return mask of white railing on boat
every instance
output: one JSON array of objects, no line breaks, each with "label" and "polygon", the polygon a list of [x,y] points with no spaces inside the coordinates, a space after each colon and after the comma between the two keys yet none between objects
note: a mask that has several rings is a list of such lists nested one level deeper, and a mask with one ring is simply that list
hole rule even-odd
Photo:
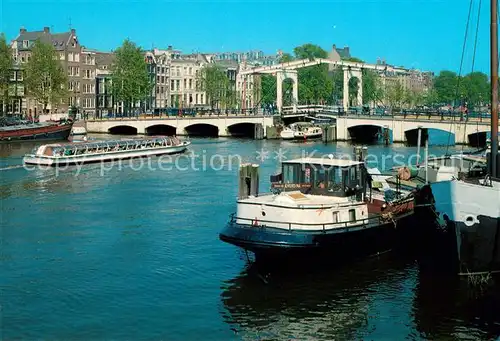
[{"label": "white railing on boat", "polygon": [[36,156],[59,157],[71,157],[97,154],[123,152],[136,150],[159,149],[163,148],[181,146],[183,143],[179,141],[176,137],[154,137],[156,138],[138,139],[130,139],[114,140],[94,142],[89,142],[70,144],[55,144],[38,147],[34,153]]}]

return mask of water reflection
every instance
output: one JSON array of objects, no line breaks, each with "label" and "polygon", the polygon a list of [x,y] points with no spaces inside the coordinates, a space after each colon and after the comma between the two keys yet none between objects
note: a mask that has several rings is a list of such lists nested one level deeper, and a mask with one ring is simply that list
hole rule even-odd
[{"label": "water reflection", "polygon": [[479,340],[497,340],[500,335],[500,285],[494,283],[484,287],[471,287],[466,279],[440,277],[435,275],[431,276],[421,273],[418,278],[414,303],[414,312],[416,328],[426,339],[438,340],[445,338]]},{"label": "water reflection", "polygon": [[412,296],[404,293],[412,290],[411,278],[416,276],[413,264],[389,259],[374,259],[331,271],[314,270],[310,272],[292,273],[273,273],[268,276],[261,275],[256,265],[252,265],[235,278],[223,283],[221,299],[226,310],[223,314],[224,319],[239,336],[245,339],[283,339],[348,340],[376,334],[383,335],[391,335],[391,323],[387,326],[387,330],[374,331],[374,323],[383,308],[377,307],[375,301],[388,295],[392,301],[388,305],[397,305],[389,308],[395,311],[393,324],[407,325],[411,319],[403,301]]}]

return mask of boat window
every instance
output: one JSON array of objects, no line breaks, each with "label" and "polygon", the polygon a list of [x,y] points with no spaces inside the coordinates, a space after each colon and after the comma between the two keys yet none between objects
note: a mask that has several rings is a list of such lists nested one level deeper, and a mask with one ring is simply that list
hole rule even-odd
[{"label": "boat window", "polygon": [[343,168],[341,169],[342,175],[342,182],[343,186],[347,186],[349,182],[349,172],[348,168]]},{"label": "boat window", "polygon": [[339,217],[339,212],[333,212],[333,223],[337,223],[339,222],[338,215]]},{"label": "boat window", "polygon": [[357,178],[357,171],[356,167],[351,167],[349,171],[350,173],[350,177],[351,183],[355,181]]},{"label": "boat window", "polygon": [[349,212],[349,221],[352,222],[356,221],[356,213],[355,209],[350,209]]},{"label": "boat window", "polygon": [[290,164],[287,164],[283,165],[283,175],[284,183],[300,183],[299,175],[300,165]]}]

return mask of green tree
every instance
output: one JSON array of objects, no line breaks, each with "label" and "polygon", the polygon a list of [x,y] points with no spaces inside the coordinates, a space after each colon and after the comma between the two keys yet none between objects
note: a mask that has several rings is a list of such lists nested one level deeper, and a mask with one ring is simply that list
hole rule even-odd
[{"label": "green tree", "polygon": [[363,69],[362,73],[363,75],[363,103],[367,104],[374,103],[382,103],[384,95],[383,87],[382,82],[379,75],[375,71],[367,69]]},{"label": "green tree", "polygon": [[8,104],[10,79],[12,74],[13,61],[11,49],[7,43],[5,36],[2,32],[0,35],[0,100],[2,101],[2,105],[0,109],[3,113],[7,112],[5,111],[7,102]]},{"label": "green tree", "polygon": [[264,104],[273,104],[276,100],[276,78],[271,75],[262,75],[261,80],[261,102]]},{"label": "green tree", "polygon": [[[300,102],[305,103],[318,103],[322,101],[328,102],[332,97],[334,86],[333,80],[328,71],[328,65],[316,65],[298,70],[299,89],[298,89]],[[327,58],[328,53],[319,46],[311,44],[305,44],[294,48],[295,59],[301,59]]]},{"label": "green tree", "polygon": [[26,88],[26,92],[30,94],[36,101],[43,105],[43,112],[45,113],[49,104],[56,107],[67,95],[67,85],[68,81],[67,76],[59,61],[54,47],[50,44],[45,43],[38,40],[34,44],[30,58],[25,67],[25,75],[24,80]]},{"label": "green tree", "polygon": [[293,61],[293,59],[294,59],[292,55],[288,53],[284,53],[279,59],[279,63],[283,63]]},{"label": "green tree", "polygon": [[386,99],[391,109],[401,109],[406,102],[407,102],[408,98],[405,88],[399,80],[396,81],[387,86],[386,93]]},{"label": "green tree", "polygon": [[212,109],[227,105],[228,99],[231,95],[230,83],[226,73],[218,65],[210,64],[203,67],[198,74],[200,90],[206,92],[207,101],[209,102]]},{"label": "green tree", "polygon": [[490,102],[490,83],[487,75],[481,72],[474,72],[467,75],[461,79],[460,96],[471,106],[479,105]]},{"label": "green tree", "polygon": [[434,89],[436,90],[438,101],[442,104],[452,104],[458,98],[456,98],[458,82],[458,77],[456,73],[451,71],[441,71],[439,75],[434,79]]},{"label": "green tree", "polygon": [[123,43],[115,52],[115,59],[112,68],[112,80],[113,90],[118,101],[123,101],[127,111],[131,108],[135,108],[137,102],[145,100],[149,95],[153,87],[147,68],[147,64],[144,58],[143,51],[134,43],[127,39]]},{"label": "green tree", "polygon": [[430,88],[425,94],[424,92],[423,104],[429,107],[435,107],[439,102],[439,98],[437,92],[435,88]]}]

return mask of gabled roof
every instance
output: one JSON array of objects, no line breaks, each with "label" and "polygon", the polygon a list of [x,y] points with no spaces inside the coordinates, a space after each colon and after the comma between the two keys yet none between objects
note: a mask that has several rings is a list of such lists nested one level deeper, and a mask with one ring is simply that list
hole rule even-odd
[{"label": "gabled roof", "polygon": [[96,52],[95,57],[97,67],[98,67],[102,65],[110,65],[113,63],[115,56],[113,53],[103,52]]},{"label": "gabled roof", "polygon": [[[19,42],[28,41],[33,42],[37,40],[46,43],[53,45],[56,50],[64,50],[65,46],[70,42],[72,36],[72,32],[56,33],[52,34],[52,33],[44,31],[34,31],[30,32],[26,31],[19,34],[15,41]],[[20,43],[19,48],[21,50],[30,50],[31,46],[25,49]]]}]

